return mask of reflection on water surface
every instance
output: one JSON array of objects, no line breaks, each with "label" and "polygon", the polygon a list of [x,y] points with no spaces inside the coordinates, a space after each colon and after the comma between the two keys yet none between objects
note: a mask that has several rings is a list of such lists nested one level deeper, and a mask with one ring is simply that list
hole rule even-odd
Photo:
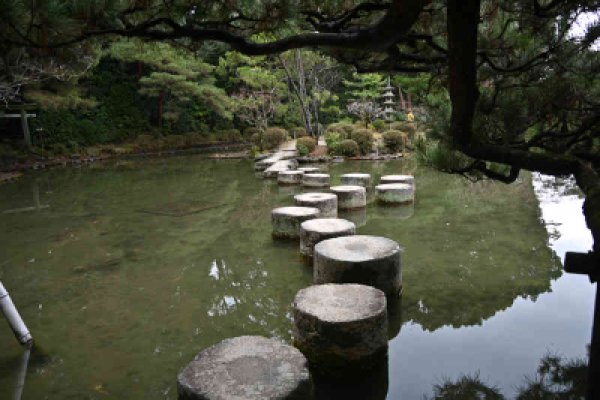
[{"label": "reflection on water surface", "polygon": [[[312,272],[299,255],[296,244],[271,241],[270,209],[290,203],[301,188],[279,188],[274,181],[257,180],[250,161],[213,161],[191,156],[92,166],[88,168],[45,171],[1,187],[0,211],[32,207],[28,210],[0,214],[0,275],[35,337],[38,347],[31,358],[23,394],[23,399],[114,398],[147,399],[175,399],[175,374],[201,349],[233,335],[257,334],[290,340],[290,304],[297,290],[311,284]],[[416,203],[410,208],[383,208],[371,203],[365,212],[347,217],[358,222],[358,233],[388,236],[403,245],[403,299],[391,317],[388,398],[420,398],[443,378],[478,370],[502,389],[513,387],[526,373],[534,370],[545,348],[554,348],[568,356],[583,355],[589,329],[588,310],[573,312],[568,296],[555,288],[563,280],[559,258],[550,250],[529,174],[510,186],[482,181],[478,184],[399,161],[385,163],[351,162],[330,166],[334,184],[341,173],[364,171],[375,175],[415,172],[417,183]],[[0,323],[0,399],[13,394],[22,352],[7,326]]]}]

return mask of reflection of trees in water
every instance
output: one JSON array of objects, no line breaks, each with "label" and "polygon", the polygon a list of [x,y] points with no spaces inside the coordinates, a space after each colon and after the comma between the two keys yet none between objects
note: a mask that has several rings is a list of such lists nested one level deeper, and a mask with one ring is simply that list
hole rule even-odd
[{"label": "reflection of trees in water", "polygon": [[580,189],[579,189],[573,176],[568,176],[564,177],[535,174],[535,181],[536,187],[541,196],[550,199],[558,200],[562,197],[567,196],[576,196],[580,198],[584,197]]},{"label": "reflection of trees in water", "polygon": [[[209,275],[214,281],[216,295],[214,296],[211,304],[207,309],[207,315],[211,317],[223,317],[235,315],[235,319],[247,329],[252,329],[279,337],[289,337],[288,329],[282,330],[282,315],[286,313],[281,307],[280,301],[270,296],[271,292],[267,288],[269,284],[269,274],[263,267],[260,261],[251,269],[241,272],[235,271],[228,266],[225,260],[214,260],[211,266]],[[290,323],[289,318],[285,318],[285,322]]]},{"label": "reflection of trees in water", "polygon": [[427,330],[434,330],[446,325],[454,327],[476,325],[511,306],[518,296],[535,300],[537,296],[550,290],[551,282],[562,274],[560,261],[547,246],[548,234],[539,221],[539,207],[531,186],[529,176],[525,176],[520,184],[501,186],[487,182],[468,185],[458,182],[448,182],[425,176],[420,180],[414,217],[399,222],[396,228],[383,220],[374,221],[378,230],[390,232],[385,235],[395,239],[404,247],[403,260],[403,312],[405,321],[414,321]]},{"label": "reflection of trees in water", "polygon": [[[549,354],[542,358],[535,376],[524,378],[524,383],[519,389],[515,400],[542,400],[546,399],[559,400],[566,400],[585,399],[585,394],[587,371],[587,363],[581,359],[568,360],[558,356]],[[507,398],[498,389],[482,381],[478,374],[473,375],[464,375],[453,381],[449,380],[433,387],[433,400],[474,400],[478,399],[493,400],[503,400]]]}]

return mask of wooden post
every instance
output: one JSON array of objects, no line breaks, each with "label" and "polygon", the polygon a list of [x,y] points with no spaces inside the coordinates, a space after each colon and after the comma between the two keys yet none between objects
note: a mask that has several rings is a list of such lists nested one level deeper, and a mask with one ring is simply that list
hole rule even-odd
[{"label": "wooden post", "polygon": [[600,400],[600,382],[598,378],[600,375],[600,296],[598,292],[598,283],[600,279],[600,258],[596,256],[596,252],[583,253],[567,252],[565,258],[565,272],[588,275],[592,283],[596,282],[596,290],[594,316],[592,329],[588,368],[586,400]]},{"label": "wooden post", "polygon": [[27,117],[28,117],[24,107],[22,107],[21,110],[21,121],[22,127],[25,143],[28,149],[31,150],[33,149],[30,132],[29,129]]}]

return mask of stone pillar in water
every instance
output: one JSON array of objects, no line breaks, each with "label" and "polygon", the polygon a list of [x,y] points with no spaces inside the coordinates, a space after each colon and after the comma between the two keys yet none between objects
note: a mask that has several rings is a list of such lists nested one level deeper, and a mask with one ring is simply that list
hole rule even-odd
[{"label": "stone pillar in water", "polygon": [[313,371],[319,375],[340,378],[370,370],[378,366],[387,354],[388,343],[386,297],[382,291],[369,286],[354,284],[326,284],[311,286],[299,291],[295,297],[293,305],[293,314],[294,322],[293,333],[294,343],[307,358]]},{"label": "stone pillar in water", "polygon": [[277,239],[298,239],[300,232],[300,224],[305,221],[311,219],[318,218],[320,214],[319,209],[311,207],[281,207],[272,210],[272,228],[273,226],[272,236]]},{"label": "stone pillar in water", "polygon": [[314,248],[314,260],[313,275],[315,284],[330,283],[357,283],[376,287],[392,298],[398,296],[401,289],[401,276],[400,247],[398,243],[390,239],[376,236],[356,235],[330,239],[319,242]]},{"label": "stone pillar in water", "polygon": [[300,251],[304,256],[312,257],[314,246],[321,241],[332,238],[343,236],[354,235],[356,232],[355,224],[347,220],[335,218],[318,218],[306,221],[301,224],[300,237]]},{"label": "stone pillar in water", "polygon": [[344,185],[342,186],[333,186],[329,189],[338,196],[338,208],[341,210],[347,210],[358,209],[366,207],[367,200],[366,199],[366,189],[361,186],[357,186],[353,185],[349,186]]},{"label": "stone pillar in water", "polygon": [[326,193],[302,193],[294,196],[295,201],[297,206],[312,207],[320,209],[320,218],[333,218],[337,217],[338,200],[336,194]]},{"label": "stone pillar in water", "polygon": [[377,201],[383,204],[396,205],[412,203],[414,200],[414,185],[403,183],[391,183],[389,184],[380,184],[375,187]]},{"label": "stone pillar in water", "polygon": [[345,174],[340,176],[340,181],[342,185],[351,185],[362,186],[366,188],[370,187],[371,183],[371,175],[364,173],[351,173]]}]

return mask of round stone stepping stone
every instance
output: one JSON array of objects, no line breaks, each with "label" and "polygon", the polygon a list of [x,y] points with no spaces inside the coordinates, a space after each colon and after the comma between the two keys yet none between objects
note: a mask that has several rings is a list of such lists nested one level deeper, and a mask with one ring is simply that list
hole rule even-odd
[{"label": "round stone stepping stone", "polygon": [[304,172],[296,170],[289,171],[279,171],[277,175],[277,180],[279,184],[288,185],[292,185],[301,184]]},{"label": "round stone stepping stone", "polygon": [[340,210],[357,209],[366,207],[366,190],[363,186],[349,185],[344,185],[340,186],[333,186],[329,189],[338,196],[338,207]]},{"label": "round stone stepping stone", "polygon": [[331,218],[318,218],[303,222],[301,225],[300,234],[300,251],[303,255],[311,257],[313,254],[313,249],[316,244],[323,240],[343,236],[354,235],[356,232],[355,224],[345,219]]},{"label": "round stone stepping stone", "polygon": [[302,179],[302,184],[307,187],[328,187],[330,184],[330,175],[322,173],[305,173]]},{"label": "round stone stepping stone", "polygon": [[368,187],[371,185],[371,175],[364,173],[351,173],[345,174],[340,176],[340,180],[343,185],[355,185],[359,186]]},{"label": "round stone stepping stone", "polygon": [[305,173],[315,173],[320,171],[320,168],[316,167],[301,167],[296,170],[302,171]]},{"label": "round stone stepping stone", "polygon": [[403,204],[413,202],[414,198],[414,189],[413,185],[404,183],[391,183],[389,184],[380,184],[375,187],[376,193],[376,197],[378,202],[388,204]]},{"label": "round stone stepping stone", "polygon": [[307,220],[317,218],[319,217],[319,209],[312,207],[292,207],[281,207],[272,210],[272,228],[273,226],[272,237],[280,239],[295,239],[299,238],[300,230],[300,224]]},{"label": "round stone stepping stone", "polygon": [[380,178],[380,184],[399,183],[404,183],[414,185],[414,177],[411,175],[385,175]]},{"label": "round stone stepping stone", "polygon": [[308,359],[312,370],[319,375],[337,377],[346,376],[350,373],[369,370],[380,364],[380,360],[387,354],[388,339],[386,297],[382,291],[369,286],[357,284],[325,284],[311,286],[301,290],[296,294],[293,304],[293,313],[294,325],[293,330],[294,344]]},{"label": "round stone stepping stone", "polygon": [[312,207],[319,209],[320,213],[319,218],[333,218],[337,217],[338,200],[336,194],[326,193],[303,193],[294,196],[295,202],[297,206]]},{"label": "round stone stepping stone", "polygon": [[224,399],[239,400],[289,399],[310,398],[313,392],[307,360],[303,354],[295,348],[273,339],[257,336],[241,336],[225,340],[200,352],[179,374],[177,380],[178,400],[220,400]]},{"label": "round stone stepping stone", "polygon": [[315,284],[328,283],[358,283],[375,287],[381,290],[390,297],[394,297],[399,294],[401,287],[401,274],[400,247],[398,243],[388,238],[364,235],[357,235],[328,239],[320,242],[315,246],[313,255],[314,263],[313,275]]}]

